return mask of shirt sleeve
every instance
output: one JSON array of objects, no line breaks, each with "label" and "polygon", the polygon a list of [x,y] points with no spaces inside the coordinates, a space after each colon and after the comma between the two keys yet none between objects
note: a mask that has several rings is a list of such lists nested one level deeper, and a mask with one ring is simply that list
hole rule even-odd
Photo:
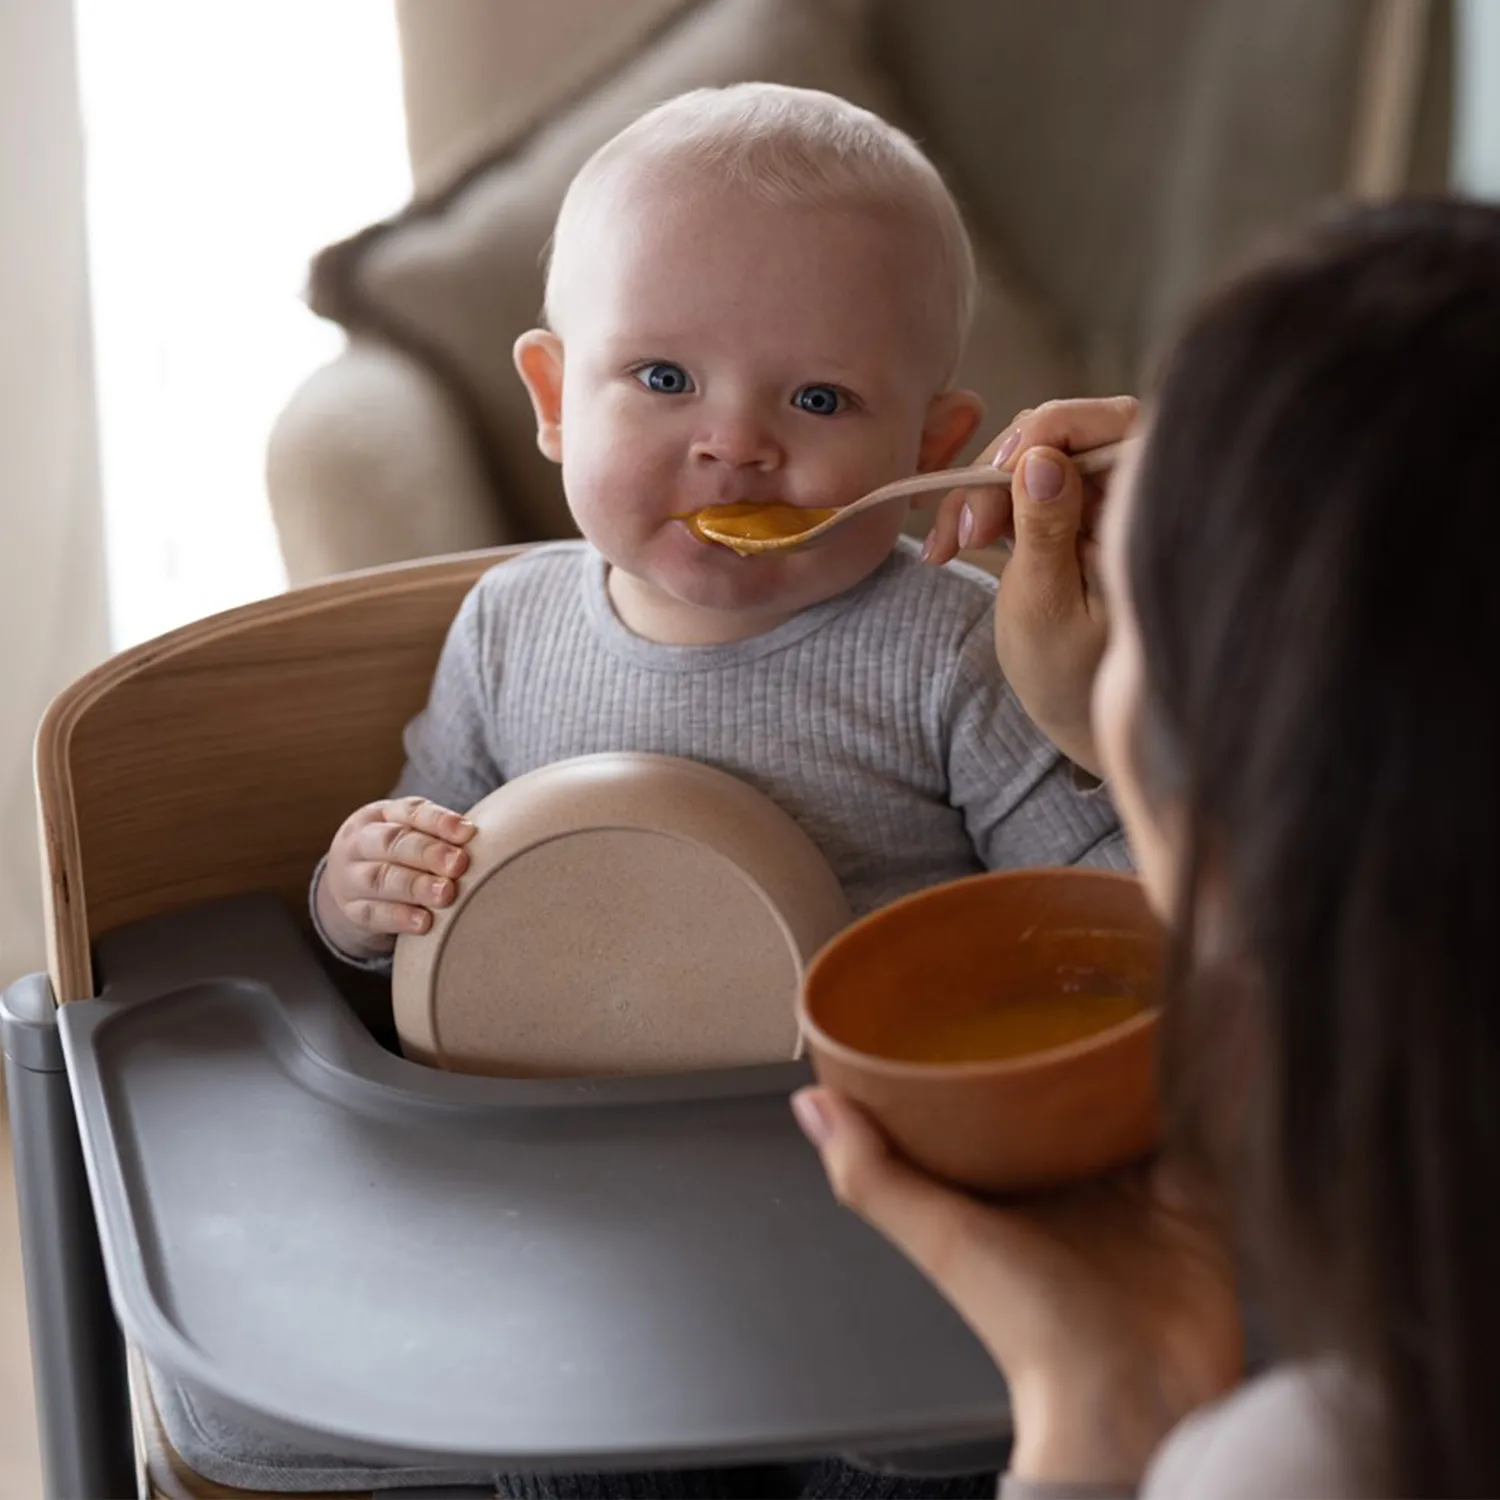
[{"label": "shirt sleeve", "polygon": [[1127,871],[1133,868],[1111,799],[1103,788],[1084,789],[1073,766],[1034,725],[1005,679],[994,653],[991,622],[987,612],[965,635],[952,675],[947,704],[949,801],[964,814],[968,835],[981,862],[989,869],[1082,864]]},{"label": "shirt sleeve", "polygon": [[425,707],[407,725],[402,738],[407,760],[391,796],[417,795],[462,814],[504,781],[494,746],[497,643],[495,615],[482,578],[464,599],[446,638]]},{"label": "shirt sleeve", "polygon": [[327,854],[318,861],[309,885],[308,902],[309,913],[313,929],[327,951],[344,964],[363,971],[380,974],[389,974],[393,967],[393,956],[388,954],[369,957],[360,957],[349,953],[336,944],[327,931],[318,913],[317,892],[327,864]]},{"label": "shirt sleeve", "polygon": [[[447,635],[424,709],[406,727],[402,737],[407,760],[391,796],[419,795],[454,811],[465,812],[503,781],[493,748],[495,647],[492,612],[481,580],[463,600]],[[371,972],[388,973],[393,965],[389,956],[362,959],[346,953],[332,941],[318,917],[316,898],[327,855],[317,864],[309,884],[309,908],[315,932],[328,951],[345,964]]]},{"label": "shirt sleeve", "polygon": [[1350,1418],[1366,1425],[1380,1421],[1380,1403],[1367,1386],[1353,1379],[1337,1360],[1330,1358],[1273,1367],[1219,1402],[1192,1413],[1165,1440],[1148,1467],[1141,1489],[1143,1500],[1257,1500],[1263,1496],[1317,1497],[1321,1500],[1354,1500],[1372,1495],[1355,1450],[1348,1445]]}]

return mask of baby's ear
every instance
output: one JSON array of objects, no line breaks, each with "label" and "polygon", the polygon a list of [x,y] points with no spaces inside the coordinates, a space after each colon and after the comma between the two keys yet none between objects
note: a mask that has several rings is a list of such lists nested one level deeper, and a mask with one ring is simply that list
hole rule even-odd
[{"label": "baby's ear", "polygon": [[537,443],[541,452],[555,463],[562,462],[563,345],[557,335],[548,329],[531,329],[519,337],[513,347],[513,360],[531,400],[537,423]]},{"label": "baby's ear", "polygon": [[984,408],[982,400],[975,392],[967,390],[947,390],[933,398],[929,406],[922,435],[919,463],[919,472],[926,472],[950,467],[959,453],[974,434],[983,418]]}]

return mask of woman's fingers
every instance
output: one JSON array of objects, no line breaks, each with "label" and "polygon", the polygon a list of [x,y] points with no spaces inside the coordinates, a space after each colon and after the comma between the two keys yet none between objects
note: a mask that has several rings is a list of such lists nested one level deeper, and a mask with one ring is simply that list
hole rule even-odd
[{"label": "woman's fingers", "polygon": [[[1009,532],[1009,492],[1006,486],[998,485],[993,488],[954,490],[940,501],[923,555],[925,560],[938,565],[949,561],[962,549],[989,545]],[[1005,472],[1020,440],[1019,421],[1030,413],[1022,412],[1008,428],[991,441],[974,461],[974,466],[990,465]]]},{"label": "woman's fingers", "polygon": [[[1083,398],[1053,401],[1021,412],[986,448],[975,461],[1012,473],[1030,449],[1042,445],[1070,455],[1121,440],[1138,420],[1139,402],[1130,396],[1108,398]],[[940,502],[923,557],[934,565],[948,562],[963,548],[988,546],[1014,536],[1013,496],[1007,486],[952,492]]]},{"label": "woman's fingers", "polygon": [[958,538],[959,524],[965,501],[964,492],[954,491],[946,495],[939,503],[923,547],[923,560],[938,566],[952,560],[961,548]]},{"label": "woman's fingers", "polygon": [[1119,441],[1128,435],[1139,418],[1140,402],[1133,396],[1117,396],[1106,398],[1080,398],[1051,401],[1023,415],[1014,425],[1020,435],[1013,452],[1016,458],[1033,446],[1046,446],[1075,454]]},{"label": "woman's fingers", "polygon": [[[1009,486],[999,485],[991,487],[956,492],[956,536],[960,548],[979,548],[989,546],[1011,535],[1011,495]],[[1031,409],[1025,409],[1017,415],[1009,427],[990,442],[975,461],[977,465],[989,465],[1004,473],[1013,472],[1015,460],[1023,449],[1027,422],[1034,414]]]},{"label": "woman's fingers", "polygon": [[1003,1242],[1010,1230],[1009,1217],[931,1179],[901,1161],[863,1112],[823,1088],[801,1090],[792,1101],[798,1121],[820,1153],[836,1197],[900,1248],[966,1316],[994,1300],[1006,1267]]}]

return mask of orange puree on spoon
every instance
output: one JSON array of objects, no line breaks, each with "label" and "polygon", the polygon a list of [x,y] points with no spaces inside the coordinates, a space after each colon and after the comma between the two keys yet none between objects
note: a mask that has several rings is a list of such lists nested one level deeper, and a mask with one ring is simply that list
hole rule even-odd
[{"label": "orange puree on spoon", "polygon": [[725,545],[743,556],[753,551],[738,544],[795,537],[835,515],[836,510],[800,507],[782,503],[762,504],[743,502],[711,507],[679,517],[697,539]]}]

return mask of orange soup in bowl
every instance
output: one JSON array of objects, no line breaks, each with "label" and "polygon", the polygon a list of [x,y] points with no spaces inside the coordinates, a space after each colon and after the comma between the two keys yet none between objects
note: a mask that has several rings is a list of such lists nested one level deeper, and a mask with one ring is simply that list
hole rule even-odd
[{"label": "orange soup in bowl", "polygon": [[1116,934],[1074,931],[1038,933],[1018,945],[1012,960],[976,990],[950,988],[943,1002],[914,1008],[889,995],[885,1004],[871,1003],[867,1021],[850,1036],[863,1050],[892,1060],[931,1064],[961,1064],[1013,1059],[1070,1045],[1117,1026],[1149,1009],[1154,994],[1152,949]]}]

